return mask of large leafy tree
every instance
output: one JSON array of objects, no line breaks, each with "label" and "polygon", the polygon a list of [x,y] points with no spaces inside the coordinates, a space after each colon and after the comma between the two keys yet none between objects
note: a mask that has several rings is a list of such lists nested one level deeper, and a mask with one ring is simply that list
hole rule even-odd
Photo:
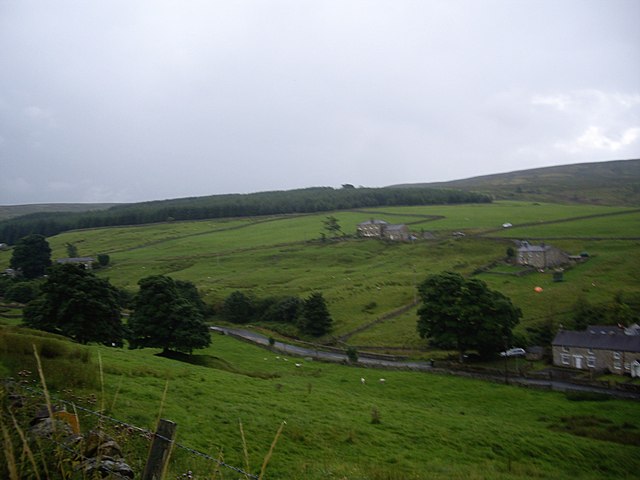
[{"label": "large leafy tree", "polygon": [[43,235],[35,234],[31,234],[20,239],[14,247],[12,257],[10,261],[10,266],[21,273],[25,278],[30,279],[41,277],[45,274],[48,267],[52,265],[51,258],[51,249],[46,239]]},{"label": "large leafy tree", "polygon": [[210,344],[211,340],[209,331],[199,307],[190,298],[195,288],[186,287],[183,282],[178,283],[169,277],[160,275],[143,278],[139,282],[140,289],[134,300],[135,309],[127,324],[131,333],[129,338],[130,348],[162,348],[164,354],[171,350],[186,353],[191,353],[193,349],[204,348]]},{"label": "large leafy tree", "polygon": [[27,306],[24,312],[24,322],[27,326],[67,336],[83,344],[94,342],[109,345],[122,346],[125,330],[121,321],[118,291],[107,281],[99,278],[81,266],[66,264],[53,267],[41,288],[42,295]]},{"label": "large leafy tree", "polygon": [[321,292],[317,292],[310,295],[304,302],[302,308],[302,312],[300,320],[300,327],[303,332],[315,336],[323,336],[331,331],[333,321],[328,310],[325,300]]},{"label": "large leafy tree", "polygon": [[418,289],[422,302],[418,310],[417,330],[421,337],[430,339],[434,344],[447,348],[455,348],[459,353],[459,358],[462,363],[466,351],[474,349],[484,356],[490,355],[500,350],[505,344],[510,342],[512,330],[519,321],[521,312],[508,298],[499,292],[491,290],[484,282],[476,279],[467,280],[458,273],[445,272],[440,274],[430,276],[419,285]]}]

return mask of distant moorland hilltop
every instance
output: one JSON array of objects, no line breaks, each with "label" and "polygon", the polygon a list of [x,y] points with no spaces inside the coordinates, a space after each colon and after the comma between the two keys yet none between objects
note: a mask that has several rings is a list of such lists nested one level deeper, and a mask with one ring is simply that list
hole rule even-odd
[{"label": "distant moorland hilltop", "polygon": [[48,203],[46,204],[8,205],[4,206],[0,205],[0,220],[5,220],[21,216],[37,213],[62,212],[82,212],[104,210],[119,204],[116,203]]},{"label": "distant moorland hilltop", "polygon": [[418,183],[395,185],[393,187],[412,188],[421,187],[458,189],[489,194],[495,199],[530,200],[557,203],[578,203],[612,205],[640,205],[640,159],[591,163],[586,163],[531,169],[438,183]]}]

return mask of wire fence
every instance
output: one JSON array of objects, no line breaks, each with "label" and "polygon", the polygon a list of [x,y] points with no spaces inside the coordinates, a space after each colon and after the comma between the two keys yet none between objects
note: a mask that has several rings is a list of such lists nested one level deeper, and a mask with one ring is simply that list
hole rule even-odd
[{"label": "wire fence", "polygon": [[[261,477],[224,461],[222,454],[212,455],[195,449],[164,436],[158,431],[154,432],[96,410],[97,398],[93,396],[68,400],[50,395],[50,407],[46,407],[45,391],[26,380],[4,382],[5,396],[11,412],[19,425],[29,425],[30,433],[53,414],[54,418],[60,421],[48,422],[65,426],[56,436],[43,430],[50,444],[65,456],[61,463],[70,471],[83,472],[82,478],[92,478],[92,475],[120,480],[143,479],[145,470],[149,467],[152,445],[155,440],[162,440],[170,447],[167,454],[170,459],[165,479],[215,479],[219,478],[260,479]],[[45,447],[41,453],[45,455],[50,454]],[[17,440],[16,447],[22,448]],[[99,456],[93,456],[97,450]]]}]

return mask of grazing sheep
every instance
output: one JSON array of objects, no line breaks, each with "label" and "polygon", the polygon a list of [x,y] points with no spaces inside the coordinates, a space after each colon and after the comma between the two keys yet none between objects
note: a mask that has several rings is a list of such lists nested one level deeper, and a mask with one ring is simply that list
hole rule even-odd
[{"label": "grazing sheep", "polygon": [[295,363],[296,368],[297,367],[301,367],[303,365],[300,363]]},{"label": "grazing sheep", "polygon": [[363,383],[363,386],[366,382],[365,378],[361,378],[360,380],[362,385]]},{"label": "grazing sheep", "polygon": [[386,381],[384,378],[381,378],[379,379],[380,383],[384,384]]}]

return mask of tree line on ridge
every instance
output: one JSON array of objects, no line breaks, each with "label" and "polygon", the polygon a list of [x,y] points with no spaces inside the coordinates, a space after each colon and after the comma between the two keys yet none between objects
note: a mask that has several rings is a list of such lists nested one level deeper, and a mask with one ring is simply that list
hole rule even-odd
[{"label": "tree line on ridge", "polygon": [[356,188],[350,185],[346,185],[341,188],[321,187],[284,191],[263,192],[248,194],[229,194],[146,202],[115,206],[105,210],[78,213],[66,212],[29,214],[0,222],[0,242],[12,245],[28,234],[39,234],[48,237],[67,231],[77,229],[154,223],[178,220],[186,221],[219,218],[308,213],[370,207],[474,203],[491,203],[491,197],[480,193],[428,188]]}]

